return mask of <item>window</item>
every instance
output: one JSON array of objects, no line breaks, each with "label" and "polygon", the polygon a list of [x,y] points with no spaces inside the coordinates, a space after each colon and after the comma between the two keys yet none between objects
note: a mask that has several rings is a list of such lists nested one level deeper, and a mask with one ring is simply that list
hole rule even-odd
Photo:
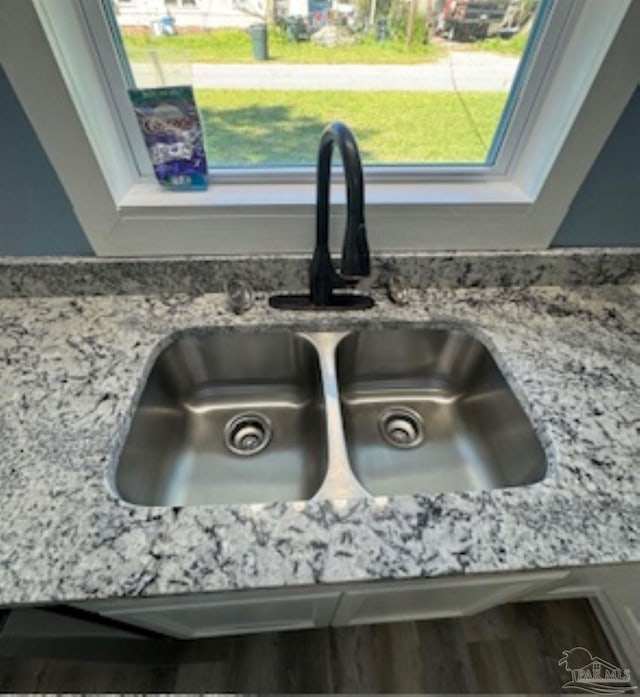
[{"label": "window", "polygon": [[[221,0],[201,3],[198,15],[177,6],[168,16],[166,4],[132,0],[131,7],[112,18],[113,40],[121,57],[129,60],[124,73],[132,79],[131,87],[154,87],[193,83],[208,137],[208,158],[213,167],[314,165],[318,135],[326,123],[339,117],[357,133],[365,165],[457,163],[492,164],[511,114],[527,78],[532,55],[549,15],[550,0],[474,0],[455,3],[450,0],[355,0],[336,4],[329,12],[330,0],[299,0],[270,5],[264,0]],[[252,50],[259,50],[259,60],[255,60]],[[111,4],[103,5],[109,15]]]},{"label": "window", "polygon": [[[0,11],[0,55],[7,74],[57,170],[96,253],[106,255],[175,253],[308,252],[313,242],[314,200],[314,168],[300,167],[214,170],[209,192],[171,195],[159,189],[151,178],[149,165],[126,94],[126,62],[118,60],[118,46],[113,44],[109,16],[97,0],[5,0]],[[540,248],[548,245],[579,185],[638,82],[639,50],[633,28],[640,20],[639,0],[548,0],[549,18],[533,51],[529,72],[492,163],[473,167],[380,167],[367,169],[367,214],[373,250]],[[337,202],[344,197],[340,186],[333,186]]]}]

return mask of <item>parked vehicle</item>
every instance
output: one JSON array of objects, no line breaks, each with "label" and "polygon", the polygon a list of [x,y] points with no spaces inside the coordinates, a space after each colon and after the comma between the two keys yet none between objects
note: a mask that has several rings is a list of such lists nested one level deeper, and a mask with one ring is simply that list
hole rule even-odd
[{"label": "parked vehicle", "polygon": [[439,0],[436,4],[436,14],[435,29],[437,34],[456,41],[483,39],[490,35],[495,34],[515,33],[519,27],[508,26],[509,18],[518,16],[513,7],[518,5],[520,1],[508,0]]}]

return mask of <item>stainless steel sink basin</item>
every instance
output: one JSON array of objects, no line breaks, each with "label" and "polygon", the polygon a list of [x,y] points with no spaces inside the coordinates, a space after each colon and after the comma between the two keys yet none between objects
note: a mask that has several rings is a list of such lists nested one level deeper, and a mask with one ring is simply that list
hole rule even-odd
[{"label": "stainless steel sink basin", "polygon": [[366,490],[375,495],[381,495],[480,490],[529,484],[543,479],[546,471],[545,455],[529,420],[486,347],[462,330],[408,329],[400,330],[364,331],[348,335],[337,347],[337,371],[348,456],[355,475]]},{"label": "stainless steel sink basin", "polygon": [[144,388],[116,466],[114,481],[118,494],[128,502],[144,505],[177,506],[194,504],[257,503],[326,498],[338,499],[383,495],[482,490],[535,483],[545,476],[546,457],[530,422],[486,347],[462,329],[411,328],[339,332],[298,333],[285,331],[192,333],[178,338],[157,357]]},{"label": "stainless steel sink basin", "polygon": [[115,472],[115,487],[122,498],[134,504],[177,506],[197,504],[272,502],[310,498],[321,485],[327,469],[326,433],[319,363],[313,346],[301,336],[286,332],[244,333],[217,332],[205,335],[186,335],[172,343],[155,361],[138,405]]}]

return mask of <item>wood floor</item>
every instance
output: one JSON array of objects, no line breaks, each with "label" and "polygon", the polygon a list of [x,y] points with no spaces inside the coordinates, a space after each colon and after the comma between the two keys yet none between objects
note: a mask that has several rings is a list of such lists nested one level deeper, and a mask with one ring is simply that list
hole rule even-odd
[{"label": "wood floor", "polygon": [[605,660],[618,663],[587,600],[568,600],[507,605],[469,618],[369,626],[272,633],[185,642],[156,642],[153,651],[135,652],[135,645],[125,657],[114,658],[104,646],[96,645],[96,654],[87,660],[65,660],[46,658],[0,658],[0,692],[165,692],[314,693],[560,693],[570,674],[556,664],[564,651],[581,645]]}]

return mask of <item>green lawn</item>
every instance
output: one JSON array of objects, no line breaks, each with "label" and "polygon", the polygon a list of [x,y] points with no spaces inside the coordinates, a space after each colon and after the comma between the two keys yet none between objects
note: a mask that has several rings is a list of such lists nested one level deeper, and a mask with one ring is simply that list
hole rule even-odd
[{"label": "green lawn", "polygon": [[[364,160],[368,163],[484,162],[507,97],[506,93],[462,93],[297,91],[197,89],[197,98],[204,119],[210,164],[216,166],[314,164],[319,136],[323,127],[331,120],[342,119],[353,129],[358,139]],[[443,48],[418,42],[408,47],[401,39],[379,43],[365,35],[356,46],[326,48],[310,42],[288,43],[281,32],[272,30],[269,37],[271,59],[285,63],[327,63],[402,64],[431,61],[442,55]],[[137,60],[154,49],[190,62],[231,63],[253,62],[250,37],[246,32],[235,30],[218,30],[205,33],[196,33],[165,37],[125,34],[124,42],[131,59]]]},{"label": "green lawn", "polygon": [[[409,46],[402,40],[391,40],[377,43],[370,35],[362,35],[356,44],[351,46],[325,47],[310,41],[295,43],[287,42],[283,32],[269,29],[269,52],[270,60],[283,63],[330,64],[383,64],[388,63],[403,64],[429,62],[443,56],[443,48],[416,42]],[[223,63],[254,63],[249,33],[240,30],[222,29],[204,33],[179,34],[172,37],[161,37],[124,33],[123,41],[129,55],[139,57],[144,53],[154,50],[162,52],[183,53],[190,62]]]},{"label": "green lawn", "polygon": [[331,120],[343,120],[352,128],[358,140],[364,161],[371,163],[477,162],[484,160],[507,97],[505,93],[472,92],[459,94],[452,93],[299,91],[219,90],[198,89],[197,98],[205,126],[210,164],[214,166],[284,164],[314,164],[321,129]]},{"label": "green lawn", "polygon": [[471,50],[481,50],[504,55],[517,56],[521,56],[524,52],[527,43],[529,38],[529,31],[524,31],[509,38],[494,37],[472,43],[467,45]]}]

